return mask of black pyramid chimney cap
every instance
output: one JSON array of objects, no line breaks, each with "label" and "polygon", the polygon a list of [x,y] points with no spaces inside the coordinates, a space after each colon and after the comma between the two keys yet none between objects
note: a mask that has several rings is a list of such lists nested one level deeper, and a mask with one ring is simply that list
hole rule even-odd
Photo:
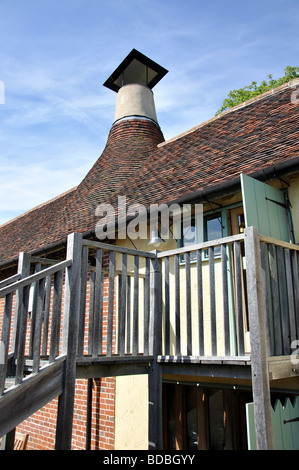
[{"label": "black pyramid chimney cap", "polygon": [[132,83],[135,83],[144,85],[151,89],[169,72],[164,68],[141,53],[134,48],[107,80],[103,85],[108,88],[116,92],[124,85]]}]

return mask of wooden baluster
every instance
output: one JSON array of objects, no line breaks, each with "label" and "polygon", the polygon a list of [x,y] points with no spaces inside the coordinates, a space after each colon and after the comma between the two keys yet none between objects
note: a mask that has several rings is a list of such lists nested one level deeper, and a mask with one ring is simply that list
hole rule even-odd
[{"label": "wooden baluster", "polygon": [[108,310],[108,314],[107,337],[107,350],[106,355],[111,358],[112,352],[113,327],[114,300],[114,287],[115,265],[115,251],[110,251],[109,270],[109,287]]},{"label": "wooden baluster", "polygon": [[47,355],[48,343],[49,320],[50,314],[51,291],[51,284],[52,276],[50,275],[46,277],[45,295],[44,306],[43,327],[42,352],[42,355],[45,356]]},{"label": "wooden baluster", "polygon": [[103,321],[102,315],[103,309],[103,291],[102,268],[102,249],[98,249],[96,252],[96,268],[94,290],[94,298],[93,321],[93,330],[92,353],[92,357],[97,357],[102,350]]},{"label": "wooden baluster", "polygon": [[[33,289],[33,296],[32,309],[30,319],[30,332],[29,351],[29,356],[32,357],[33,355],[34,336],[35,332],[36,314],[39,285],[39,281],[36,281],[32,287],[31,285],[31,289]],[[36,263],[35,268],[35,273],[36,273],[40,272],[41,268],[41,264],[40,263]]]},{"label": "wooden baluster", "polygon": [[6,295],[5,300],[4,312],[3,317],[1,338],[0,347],[0,397],[4,391],[7,367],[8,355],[9,346],[10,328],[11,324],[12,302],[12,293]]},{"label": "wooden baluster", "polygon": [[89,316],[88,337],[88,354],[94,356],[92,357],[96,357],[93,354],[94,336],[94,329],[93,325],[94,319],[94,299],[95,273],[94,271],[90,271],[90,279],[89,284],[90,282],[89,293]]},{"label": "wooden baluster", "polygon": [[85,332],[86,310],[86,299],[87,279],[88,257],[88,247],[83,245],[82,250],[82,254],[81,277],[81,286],[80,305],[79,322],[78,345],[78,357],[83,357],[84,353],[84,342]]},{"label": "wooden baluster", "polygon": [[127,276],[127,292],[126,296],[127,300],[126,307],[126,319],[125,317],[126,325],[126,353],[129,354],[131,350],[131,276]]},{"label": "wooden baluster", "polygon": [[290,347],[292,342],[296,340],[296,320],[295,305],[294,290],[294,286],[292,270],[292,266],[291,253],[289,249],[285,249],[285,257],[286,275],[286,279],[288,298],[289,323],[290,336],[289,341],[289,354],[292,352]]},{"label": "wooden baluster", "polygon": [[209,248],[209,271],[210,293],[210,310],[211,332],[211,337],[212,355],[217,357],[217,340],[216,319],[216,315],[215,292],[215,278],[214,255],[214,248],[213,246]]},{"label": "wooden baluster", "polygon": [[169,257],[165,257],[164,266],[165,266],[164,281],[164,293],[165,297],[164,301],[165,319],[165,355],[169,355],[170,353],[170,314],[169,293],[170,293],[169,288],[170,287],[169,282]]},{"label": "wooden baluster", "polygon": [[36,306],[35,329],[34,333],[33,356],[33,373],[37,373],[39,369],[40,365],[41,338],[43,314],[44,295],[46,279],[45,278],[37,282],[37,293]]},{"label": "wooden baluster", "polygon": [[242,296],[242,292],[241,269],[240,244],[239,240],[238,242],[234,242],[234,254],[235,276],[235,289],[236,305],[237,327],[237,335],[238,351],[238,355],[244,355],[245,350],[244,343],[244,332],[243,319]]},{"label": "wooden baluster", "polygon": [[175,354],[177,355],[181,355],[181,347],[180,326],[180,275],[179,256],[177,253],[175,256],[175,320],[176,342],[176,350]]},{"label": "wooden baluster", "polygon": [[145,276],[144,285],[144,355],[148,355],[149,353],[149,324],[150,302],[150,259],[146,258]]},{"label": "wooden baluster", "polygon": [[284,249],[278,245],[277,250],[277,264],[278,280],[279,288],[280,310],[281,315],[280,320],[281,325],[283,354],[284,355],[290,354],[289,333],[289,324],[288,311],[287,300],[286,283],[286,279],[284,259]]},{"label": "wooden baluster", "polygon": [[139,256],[134,256],[134,283],[133,306],[133,340],[132,351],[133,355],[137,355],[139,350]]},{"label": "wooden baluster", "polygon": [[190,252],[186,252],[185,256],[186,262],[186,267],[185,265],[186,273],[186,317],[187,323],[187,355],[192,355],[192,326],[191,305],[191,288],[190,267]]},{"label": "wooden baluster", "polygon": [[50,343],[50,347],[49,362],[53,362],[59,353],[60,330],[61,314],[62,292],[62,271],[59,271],[54,274],[53,296],[52,313],[51,334]]},{"label": "wooden baluster", "polygon": [[18,324],[19,326],[18,343],[16,361],[16,366],[15,385],[22,383],[24,372],[24,366],[25,346],[26,340],[27,322],[28,310],[29,292],[30,286],[26,286],[21,289],[22,291],[22,296],[20,299],[20,315]]},{"label": "wooden baluster", "polygon": [[[123,357],[125,350],[125,337],[126,333],[125,326],[126,302],[126,298],[127,292],[126,293],[127,285],[127,255],[123,253],[122,258],[122,265],[121,286],[120,307],[118,323],[118,353]],[[110,279],[109,282],[110,284]],[[110,301],[110,296],[109,299]]]},{"label": "wooden baluster", "polygon": [[204,340],[203,317],[203,291],[202,268],[202,250],[198,249],[196,253],[197,267],[197,289],[198,311],[198,322],[199,344],[199,353],[202,357],[204,354]]},{"label": "wooden baluster", "polygon": [[276,247],[270,243],[269,248],[269,262],[270,274],[271,288],[273,316],[274,345],[274,355],[282,355],[282,338],[281,334],[280,313],[280,304],[279,299],[278,280],[277,272],[276,251]]},{"label": "wooden baluster", "polygon": [[223,300],[223,306],[224,328],[224,333],[225,351],[225,355],[230,356],[230,325],[229,318],[228,295],[228,288],[227,265],[227,255],[226,251],[228,246],[224,243],[221,247],[221,258],[222,278]]}]

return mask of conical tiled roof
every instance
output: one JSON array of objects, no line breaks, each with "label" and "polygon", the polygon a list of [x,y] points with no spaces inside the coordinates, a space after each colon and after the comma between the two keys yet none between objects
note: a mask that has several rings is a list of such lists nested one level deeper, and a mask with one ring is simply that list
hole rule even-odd
[{"label": "conical tiled roof", "polygon": [[108,136],[107,142],[102,154],[80,184],[68,193],[34,209],[0,227],[1,246],[0,251],[0,263],[16,257],[20,251],[27,251],[36,250],[64,238],[74,231],[83,232],[94,229],[96,224],[95,209],[100,204],[112,200],[114,194],[120,190],[122,186],[128,184],[148,161],[152,153],[156,149],[158,144],[164,141],[163,135],[158,125],[149,119],[138,118],[140,119],[126,119],[115,123],[112,127]]}]

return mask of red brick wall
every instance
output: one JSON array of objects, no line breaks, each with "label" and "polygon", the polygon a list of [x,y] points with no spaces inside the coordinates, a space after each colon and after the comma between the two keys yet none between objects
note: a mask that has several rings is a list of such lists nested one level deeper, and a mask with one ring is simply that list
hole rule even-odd
[{"label": "red brick wall", "polygon": [[[114,430],[115,408],[115,378],[103,378],[101,379],[93,379],[92,396],[91,439],[91,450],[114,450]],[[25,421],[17,428],[20,432],[29,434],[27,450],[54,450],[55,446],[55,435],[58,399],[55,399]],[[76,381],[76,390],[74,414],[73,428],[72,449],[84,450],[86,446],[87,395],[87,380],[81,379]]]}]

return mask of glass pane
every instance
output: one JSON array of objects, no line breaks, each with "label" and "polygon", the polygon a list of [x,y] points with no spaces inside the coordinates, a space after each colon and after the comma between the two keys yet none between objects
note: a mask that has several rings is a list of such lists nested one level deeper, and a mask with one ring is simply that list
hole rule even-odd
[{"label": "glass pane", "polygon": [[171,450],[175,450],[176,448],[176,438],[175,415],[175,390],[174,386],[168,384],[167,389],[167,428],[168,440],[167,438],[168,444],[168,449]]},{"label": "glass pane", "polygon": [[215,218],[211,218],[206,220],[206,241],[209,241],[214,240],[218,238],[222,238],[222,231],[221,216],[216,216]]},{"label": "glass pane", "polygon": [[[223,234],[222,233],[222,222],[221,215],[222,214],[218,213],[212,216],[207,216],[205,219],[205,241],[212,241],[217,239],[222,238]],[[216,255],[220,254],[220,246],[219,246],[214,249],[214,255]],[[208,249],[205,253],[205,256],[208,257]]]},{"label": "glass pane", "polygon": [[184,246],[189,246],[196,243],[196,227],[193,225],[189,225],[191,226],[185,227],[183,229],[183,234]]},{"label": "glass pane", "polygon": [[[191,222],[191,224],[185,227],[182,226],[182,246],[186,247],[189,246],[193,245],[197,243],[197,233],[196,226],[194,218]],[[190,256],[190,260],[192,261],[196,259],[196,253],[191,251]],[[181,262],[185,262],[185,257],[183,254],[180,259]]]},{"label": "glass pane", "polygon": [[224,421],[223,390],[209,390],[209,417],[210,439],[210,450],[224,450],[225,446]]},{"label": "glass pane", "polygon": [[188,386],[186,389],[186,416],[187,438],[187,450],[197,450],[198,446],[197,445],[197,396],[195,387]]}]

